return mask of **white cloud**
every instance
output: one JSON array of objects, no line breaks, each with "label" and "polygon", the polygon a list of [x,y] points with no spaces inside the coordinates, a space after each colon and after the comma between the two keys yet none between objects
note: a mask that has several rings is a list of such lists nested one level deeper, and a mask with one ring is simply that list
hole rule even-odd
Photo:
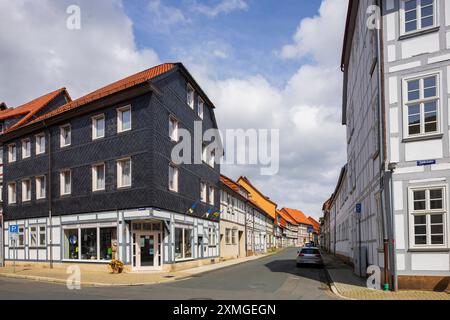
[{"label": "white cloud", "polygon": [[161,0],[150,0],[148,4],[148,9],[151,14],[150,20],[148,24],[151,25],[151,30],[157,32],[169,32],[171,27],[175,25],[182,24],[186,24],[191,22],[183,13],[181,10],[175,7],[164,5]]},{"label": "white cloud", "polygon": [[342,42],[341,38],[345,25],[342,21],[346,14],[348,0],[324,0],[321,5],[319,11],[319,15],[310,18],[306,18],[301,21],[293,38],[293,43],[284,46],[279,53],[282,58],[287,59],[302,57],[306,55],[312,55],[317,62],[323,64],[334,65],[339,61]]},{"label": "white cloud", "polygon": [[74,98],[121,78],[159,63],[159,58],[152,49],[138,50],[135,44],[131,20],[125,15],[120,1],[91,1],[87,0],[77,1],[81,9],[82,30],[70,30],[66,29],[67,8],[74,1],[53,1],[45,0],[37,2],[16,0],[18,1],[0,1],[0,30],[9,30],[0,34],[0,69],[2,73],[0,80],[0,100],[4,100],[11,106],[15,106],[63,86],[67,87]]},{"label": "white cloud", "polygon": [[193,6],[194,10],[212,18],[217,16],[222,13],[226,14],[236,10],[243,11],[248,10],[248,5],[246,1],[242,0],[222,0],[214,6],[209,6],[199,3],[195,2]]},{"label": "white cloud", "polygon": [[[300,209],[317,218],[321,215],[322,204],[330,195],[334,189],[340,169],[346,160],[345,139],[345,128],[341,124],[341,104],[342,74],[339,68],[345,13],[338,5],[345,7],[346,0],[323,0],[320,10],[320,16],[302,20],[297,35],[299,40],[296,44],[303,48],[295,54],[300,55],[310,54],[315,63],[302,65],[282,88],[275,87],[262,75],[255,75],[244,78],[234,78],[222,80],[215,79],[213,65],[198,65],[193,58],[188,66],[214,102],[217,107],[216,114],[220,128],[280,128],[280,170],[278,174],[270,177],[261,176],[257,167],[230,166],[222,167],[225,173],[234,178],[243,175],[248,176],[265,194],[278,203],[280,207],[286,206]],[[332,36],[318,36],[318,34],[332,34]],[[323,53],[320,48],[328,52]]]}]

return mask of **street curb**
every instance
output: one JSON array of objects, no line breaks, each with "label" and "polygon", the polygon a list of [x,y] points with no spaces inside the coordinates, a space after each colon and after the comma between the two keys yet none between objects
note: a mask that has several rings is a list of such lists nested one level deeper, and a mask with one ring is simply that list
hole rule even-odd
[{"label": "street curb", "polygon": [[346,300],[358,300],[353,298],[347,297],[340,293],[331,276],[327,268],[326,267],[324,268],[326,272],[325,272],[328,279],[328,281],[330,288],[333,293],[334,294],[340,298]]},{"label": "street curb", "polygon": [[[257,258],[245,261],[241,261],[234,264],[228,265],[218,268],[210,270],[206,270],[195,274],[190,274],[183,276],[176,277],[168,279],[150,282],[132,283],[108,283],[86,282],[81,281],[80,286],[93,287],[114,287],[137,286],[154,285],[169,282],[173,282],[178,281],[187,280],[196,276],[209,273],[218,270],[224,269],[256,260],[273,255],[280,252],[284,250],[285,249],[279,250],[259,256]],[[0,273],[0,277],[22,279],[41,282],[63,284],[67,283],[67,279],[62,279],[47,277],[27,275],[23,275],[7,273]]]}]

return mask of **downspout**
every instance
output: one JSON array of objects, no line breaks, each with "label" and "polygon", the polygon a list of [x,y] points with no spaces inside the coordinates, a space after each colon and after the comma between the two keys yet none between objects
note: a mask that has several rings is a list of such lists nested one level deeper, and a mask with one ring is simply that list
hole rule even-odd
[{"label": "downspout", "polygon": [[[382,14],[383,10],[382,1],[378,0],[375,2],[380,10],[379,25],[377,32],[377,48],[378,80],[379,120],[378,118],[379,132],[379,137],[378,141],[379,147],[380,180],[381,206],[383,222],[383,242],[384,264],[384,284],[383,288],[385,291],[389,290],[390,277],[390,273],[395,272],[395,266],[392,266],[392,259],[393,253],[390,245],[391,231],[391,223],[390,215],[392,208],[392,192],[386,192],[385,185],[386,183],[391,184],[391,175],[386,175],[387,161],[386,152],[387,154],[386,125],[386,114],[384,82],[384,53],[383,30],[383,21]],[[385,181],[386,177],[390,181]],[[389,265],[391,263],[392,270]]]},{"label": "downspout", "polygon": [[52,214],[52,178],[51,180],[52,175],[52,171],[51,150],[51,133],[44,121],[44,127],[46,128],[46,132],[48,137],[48,175],[46,185],[47,183],[48,189],[48,206],[49,228],[50,230],[49,235],[49,239],[50,251],[49,255],[50,267],[52,270],[53,266],[53,237]]}]

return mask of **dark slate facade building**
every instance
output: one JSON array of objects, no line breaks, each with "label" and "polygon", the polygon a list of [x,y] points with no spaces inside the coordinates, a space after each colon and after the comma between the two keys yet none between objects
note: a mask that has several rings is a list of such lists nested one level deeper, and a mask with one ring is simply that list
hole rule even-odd
[{"label": "dark slate facade building", "polygon": [[[11,260],[16,249],[18,260],[57,264],[68,263],[103,264],[115,259],[123,261],[129,270],[170,270],[194,266],[219,258],[218,244],[214,243],[219,233],[219,217],[213,214],[219,210],[219,190],[220,164],[204,145],[200,146],[200,164],[175,163],[171,157],[172,149],[181,141],[179,132],[183,129],[190,133],[192,150],[186,150],[194,161],[194,126],[201,128],[200,135],[208,129],[217,129],[213,104],[181,63],[167,63],[152,68],[116,82],[73,101],[69,101],[55,108],[48,106],[29,121],[6,130],[0,138],[3,145],[4,178],[3,205],[6,261]],[[9,240],[8,229],[12,224],[20,226],[17,244]]]}]

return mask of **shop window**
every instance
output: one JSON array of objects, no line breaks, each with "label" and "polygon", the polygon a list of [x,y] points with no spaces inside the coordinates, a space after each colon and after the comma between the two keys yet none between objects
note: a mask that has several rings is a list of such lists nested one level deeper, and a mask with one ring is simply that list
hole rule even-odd
[{"label": "shop window", "polygon": [[112,227],[108,228],[100,228],[100,260],[112,260],[113,258],[113,243],[117,237],[116,236],[117,229],[115,227]]},{"label": "shop window", "polygon": [[79,244],[78,233],[78,229],[69,229],[64,231],[64,240],[65,244],[64,247],[64,259],[74,260],[78,260],[79,256]]},{"label": "shop window", "polygon": [[192,258],[192,231],[191,229],[179,228],[175,228],[175,259],[177,260],[188,259]]},{"label": "shop window", "polygon": [[93,228],[88,228],[90,229],[81,229],[81,237],[80,241],[81,249],[81,260],[97,260],[97,229]]}]

